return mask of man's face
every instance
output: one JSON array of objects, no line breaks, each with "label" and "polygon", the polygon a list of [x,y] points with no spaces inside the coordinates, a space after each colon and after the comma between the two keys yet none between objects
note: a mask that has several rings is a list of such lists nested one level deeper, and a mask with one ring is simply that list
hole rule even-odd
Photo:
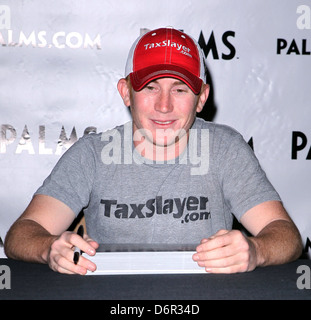
[{"label": "man's face", "polygon": [[182,139],[187,139],[187,135],[194,121],[197,112],[201,111],[207,98],[208,92],[206,96],[199,95],[195,95],[192,91],[186,84],[179,80],[174,78],[161,78],[153,81],[146,85],[142,90],[137,92],[130,88],[129,103],[124,102],[130,105],[133,122],[133,133],[135,142],[135,136],[140,134],[154,145],[158,146],[167,147],[173,145],[178,141]]}]

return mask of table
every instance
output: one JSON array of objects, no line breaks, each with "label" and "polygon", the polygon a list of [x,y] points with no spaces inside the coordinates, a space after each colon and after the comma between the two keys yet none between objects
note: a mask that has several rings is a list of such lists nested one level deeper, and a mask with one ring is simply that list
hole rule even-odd
[{"label": "table", "polygon": [[[247,299],[302,300],[311,299],[311,289],[297,289],[297,279],[303,275],[297,272],[297,268],[303,264],[309,273],[304,274],[310,282],[311,260],[300,260],[284,265],[258,268],[252,272],[228,275],[222,274],[178,274],[144,275],[85,276],[60,274],[53,271],[46,265],[29,263],[7,259],[0,259],[0,266],[6,266],[10,267],[11,289],[0,289],[0,300],[16,300],[20,299],[41,300],[59,299],[126,300],[188,300]],[[0,277],[4,275],[2,270]]]}]

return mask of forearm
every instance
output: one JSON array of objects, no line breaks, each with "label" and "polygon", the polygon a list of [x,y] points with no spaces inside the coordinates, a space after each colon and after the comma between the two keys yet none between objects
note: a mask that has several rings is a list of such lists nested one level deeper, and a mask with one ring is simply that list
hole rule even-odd
[{"label": "forearm", "polygon": [[254,237],[249,238],[255,246],[256,254],[257,266],[261,266],[274,265],[285,263],[296,260],[301,254],[303,248],[301,238],[298,230],[295,225],[285,220],[276,220],[269,224],[264,228]]},{"label": "forearm", "polygon": [[10,229],[6,236],[4,244],[5,253],[9,258],[27,261],[32,262],[47,263],[47,260],[51,245],[56,240],[57,236],[52,235],[44,228],[39,224],[32,220],[26,219],[22,219],[15,222]]}]

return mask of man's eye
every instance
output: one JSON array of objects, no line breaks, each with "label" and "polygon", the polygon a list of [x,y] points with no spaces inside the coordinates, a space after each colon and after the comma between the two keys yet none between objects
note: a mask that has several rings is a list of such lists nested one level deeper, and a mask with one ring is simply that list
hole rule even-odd
[{"label": "man's eye", "polygon": [[179,87],[181,88],[177,88],[174,90],[178,93],[186,93],[187,91],[187,89],[183,87]]},{"label": "man's eye", "polygon": [[146,88],[151,91],[156,89],[155,88],[154,86],[153,86],[147,85]]}]

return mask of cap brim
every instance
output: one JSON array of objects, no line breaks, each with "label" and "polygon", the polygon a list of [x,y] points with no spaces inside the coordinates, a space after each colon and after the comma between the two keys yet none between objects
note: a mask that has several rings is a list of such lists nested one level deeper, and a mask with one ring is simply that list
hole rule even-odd
[{"label": "cap brim", "polygon": [[194,75],[187,70],[178,66],[165,64],[166,65],[156,65],[145,68],[131,73],[130,76],[132,86],[135,91],[139,91],[145,87],[148,83],[156,79],[166,77],[170,77],[178,79],[186,83],[195,94],[199,94],[200,93],[203,81],[198,77]]}]

